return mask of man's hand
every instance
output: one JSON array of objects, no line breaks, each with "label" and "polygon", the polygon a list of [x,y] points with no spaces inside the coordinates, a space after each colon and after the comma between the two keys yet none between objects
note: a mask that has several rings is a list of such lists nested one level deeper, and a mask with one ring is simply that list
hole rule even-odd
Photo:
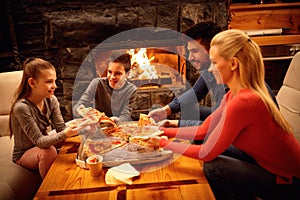
[{"label": "man's hand", "polygon": [[165,106],[162,108],[155,109],[149,112],[148,115],[149,116],[155,120],[155,122],[158,122],[163,120],[167,118],[167,116],[171,114],[171,110],[169,106],[167,106],[169,105]]},{"label": "man's hand", "polygon": [[114,116],[113,116],[109,118],[115,122],[115,123],[119,121],[119,118]]},{"label": "man's hand", "polygon": [[158,124],[159,127],[178,127],[178,120],[162,120],[164,121],[160,121]]}]

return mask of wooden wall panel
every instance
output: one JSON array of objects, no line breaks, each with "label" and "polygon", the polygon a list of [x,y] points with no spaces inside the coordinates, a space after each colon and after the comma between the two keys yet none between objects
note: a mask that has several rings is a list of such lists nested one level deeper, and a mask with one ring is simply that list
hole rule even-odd
[{"label": "wooden wall panel", "polygon": [[288,34],[300,34],[300,2],[296,3],[287,3],[265,4],[258,4],[252,5],[254,4],[244,5],[231,5],[230,10],[231,16],[231,20],[229,23],[229,29],[240,29],[245,30],[262,29],[285,28],[289,28],[292,30],[285,32]]}]

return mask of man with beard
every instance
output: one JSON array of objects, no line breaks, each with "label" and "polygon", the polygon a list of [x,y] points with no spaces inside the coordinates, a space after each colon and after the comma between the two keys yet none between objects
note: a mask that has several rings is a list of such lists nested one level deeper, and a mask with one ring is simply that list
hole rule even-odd
[{"label": "man with beard", "polygon": [[[200,75],[193,87],[178,97],[174,98],[173,101],[163,107],[152,110],[147,114],[162,126],[172,126],[177,127],[201,125],[204,120],[219,106],[223,96],[227,93],[228,89],[227,85],[217,84],[215,78],[208,70],[210,63],[208,54],[210,47],[210,43],[213,37],[222,30],[215,22],[202,22],[192,26],[183,33],[189,37],[186,37],[187,47],[189,54],[188,60],[193,66],[195,68],[200,71]],[[211,99],[211,107],[198,104],[209,92]],[[165,120],[170,114],[181,112],[181,120]],[[275,96],[267,84],[266,85],[273,100],[278,106]]]},{"label": "man with beard", "polygon": [[[208,71],[210,64],[208,53],[210,46],[210,41],[217,33],[221,32],[221,28],[214,22],[202,22],[194,25],[184,32],[189,37],[186,37],[187,47],[189,54],[188,60],[193,66],[195,68],[200,71],[200,75],[193,87],[180,96],[173,99],[173,101],[161,108],[150,111],[148,115],[156,121],[160,121],[163,120],[160,124],[162,126],[187,126],[200,125],[205,118],[210,115],[210,113],[218,107],[226,91],[227,86],[221,85],[217,85],[214,77]],[[212,103],[212,107],[204,106],[197,104],[210,92]],[[180,112],[181,110],[181,120],[165,120],[170,114]]]}]

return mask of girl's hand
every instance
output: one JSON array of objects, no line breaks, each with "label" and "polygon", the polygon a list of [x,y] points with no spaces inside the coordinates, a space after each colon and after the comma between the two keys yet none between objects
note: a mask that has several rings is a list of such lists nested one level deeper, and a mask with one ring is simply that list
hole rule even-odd
[{"label": "girl's hand", "polygon": [[78,132],[82,129],[80,128],[75,127],[77,126],[73,126],[71,127],[67,127],[64,131],[64,133],[68,136],[66,137],[70,137],[78,135]]}]

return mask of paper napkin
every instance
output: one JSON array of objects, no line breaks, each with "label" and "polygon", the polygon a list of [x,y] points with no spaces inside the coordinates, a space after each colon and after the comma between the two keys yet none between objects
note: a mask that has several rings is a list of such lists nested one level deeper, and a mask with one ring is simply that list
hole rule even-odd
[{"label": "paper napkin", "polygon": [[105,176],[106,185],[107,184],[122,184],[120,183],[132,184],[132,178],[140,175],[140,172],[136,170],[133,166],[128,163],[124,163],[120,165],[113,167],[109,169],[108,170]]}]

